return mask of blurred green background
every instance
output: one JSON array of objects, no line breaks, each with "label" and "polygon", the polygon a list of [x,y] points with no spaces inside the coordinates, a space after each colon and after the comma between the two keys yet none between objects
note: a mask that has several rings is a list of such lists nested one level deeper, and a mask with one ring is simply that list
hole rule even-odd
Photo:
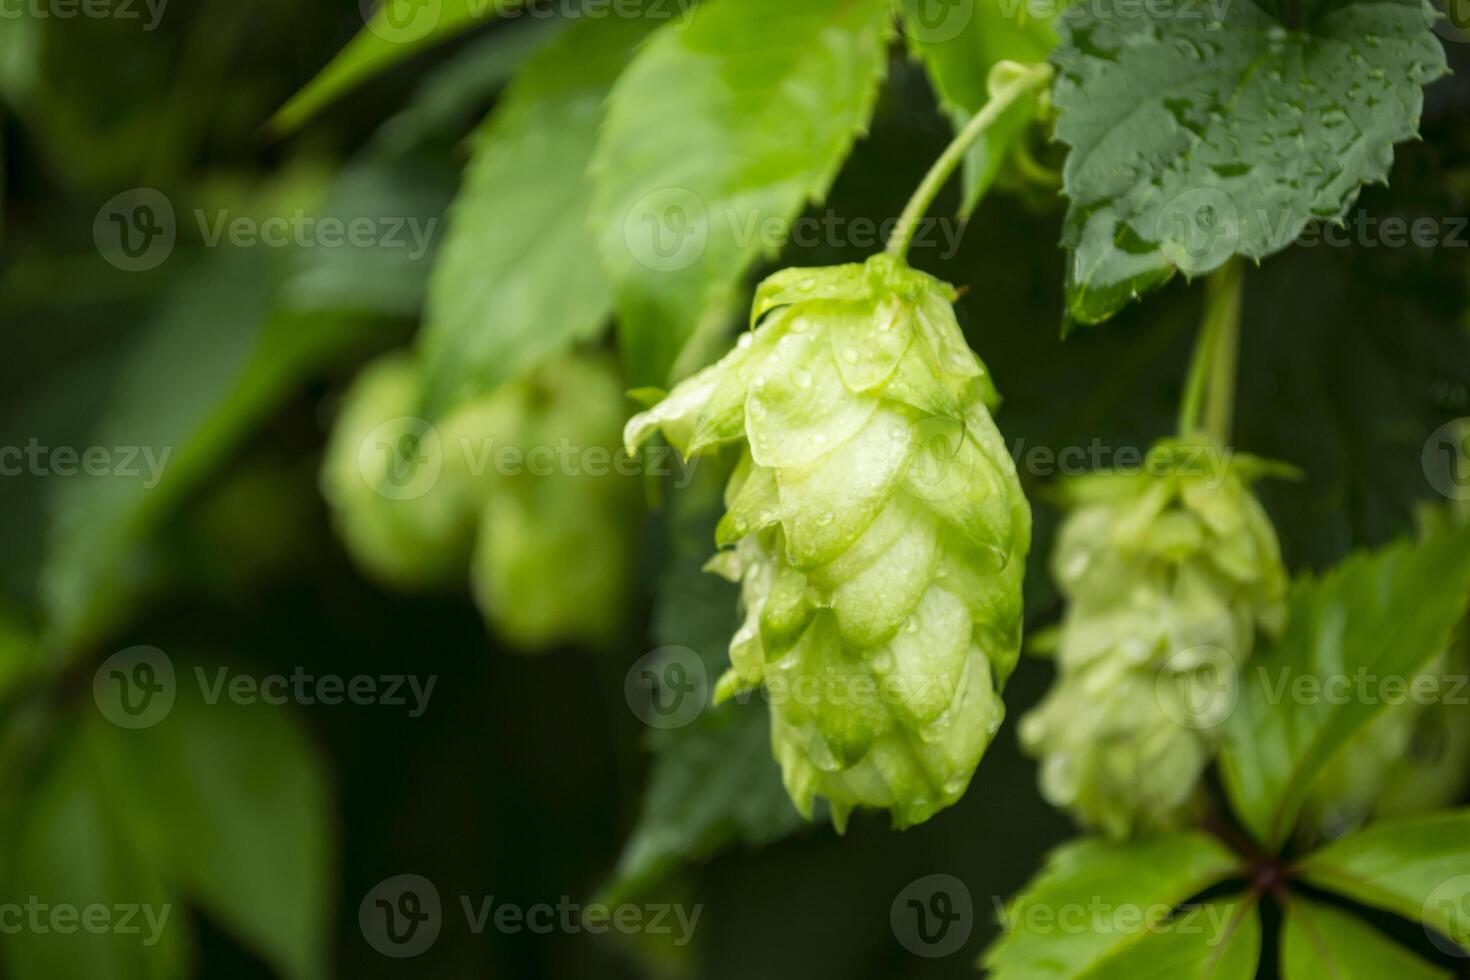
[{"label": "blurred green background", "polygon": [[[240,893],[266,896],[299,855],[321,868],[321,887],[295,897],[320,910],[299,955],[342,977],[964,977],[994,931],[996,904],[1016,891],[1071,826],[1041,800],[1008,722],[960,805],[901,835],[867,813],[841,838],[820,824],[763,847],[737,845],[666,876],[647,899],[703,904],[693,945],[677,950],[647,937],[473,933],[458,901],[591,902],[608,882],[643,806],[649,733],[623,696],[627,669],[658,645],[710,648],[720,623],[687,624],[676,611],[729,608],[730,594],[693,577],[667,502],[642,527],[637,626],[610,652],[567,649],[529,658],[496,644],[465,595],[417,599],[380,591],[354,570],[333,533],[316,484],[321,452],[343,389],[363,362],[414,337],[435,252],[400,248],[207,245],[194,213],[415,220],[440,232],[474,129],[549,20],[489,22],[370,81],[288,137],[273,136],[266,123],[364,23],[356,2],[170,0],[159,19],[23,17],[0,20],[4,187],[0,315],[9,355],[0,360],[0,446],[171,446],[161,481],[28,473],[0,478],[0,726],[0,900],[22,902],[41,871],[89,896],[131,880],[107,842],[113,813],[59,775],[96,726],[91,687],[98,662],[139,643],[166,651],[180,670],[437,676],[430,708],[420,718],[387,706],[292,706],[285,755],[252,759],[323,793],[320,807],[275,812],[289,842],[266,831],[198,844],[268,873]],[[1419,465],[1423,433],[1470,411],[1470,361],[1463,327],[1468,253],[1451,249],[1296,248],[1249,277],[1238,432],[1242,449],[1303,465],[1313,479],[1265,488],[1292,569],[1317,568],[1410,530],[1414,500],[1431,494]],[[1059,340],[1063,270],[1058,202],[1037,189],[987,200],[953,257],[916,247],[914,264],[962,287],[961,322],[1006,396],[999,424],[1019,447],[1143,447],[1170,429],[1198,314],[1198,291],[1179,283],[1107,329]],[[921,72],[896,51],[872,131],[846,166],[826,207],[840,216],[890,218],[951,134]],[[1402,148],[1391,190],[1371,188],[1361,207],[1374,214],[1461,216],[1470,184],[1470,88],[1463,45],[1449,45],[1461,73],[1430,88],[1425,143]],[[218,896],[180,871],[178,915],[191,921],[192,976],[277,976],[260,934],[291,933],[291,926],[242,927]],[[432,880],[446,907],[435,946],[411,961],[380,956],[359,928],[359,903],[381,880],[409,872]],[[958,876],[974,899],[974,931],[959,953],[930,961],[905,950],[889,926],[890,905],[911,881],[936,872]],[[114,197],[143,187],[161,194],[176,215],[176,244],[156,267],[132,272],[105,257],[96,223]],[[1044,564],[1053,517],[1043,507],[1027,599],[1033,627],[1052,620],[1056,605]],[[32,980],[75,961],[0,934],[4,975]],[[1051,668],[1025,661],[1006,697],[1013,720],[1040,697]],[[175,976],[147,959],[126,962],[101,949],[82,958],[105,976]],[[864,259],[862,248],[788,248],[781,264],[812,265]],[[192,776],[146,755],[165,785]]]}]

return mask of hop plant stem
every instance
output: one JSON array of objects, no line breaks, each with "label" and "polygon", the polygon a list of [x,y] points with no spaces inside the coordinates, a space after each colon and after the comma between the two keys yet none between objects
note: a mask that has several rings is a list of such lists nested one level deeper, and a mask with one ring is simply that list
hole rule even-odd
[{"label": "hop plant stem", "polygon": [[998,121],[1009,107],[1023,97],[1048,85],[1055,74],[1051,66],[1045,63],[1032,65],[1012,65],[1014,73],[999,85],[992,83],[992,97],[982,110],[973,117],[946,149],[930,170],[902,212],[886,250],[887,254],[899,260],[905,259],[922,218],[963,159],[970,146]]},{"label": "hop plant stem", "polygon": [[1179,417],[1179,436],[1186,437],[1202,433],[1210,435],[1221,445],[1228,445],[1231,437],[1238,358],[1243,286],[1243,266],[1237,261],[1233,261],[1210,276],[1206,288],[1205,316],[1188,377]]}]

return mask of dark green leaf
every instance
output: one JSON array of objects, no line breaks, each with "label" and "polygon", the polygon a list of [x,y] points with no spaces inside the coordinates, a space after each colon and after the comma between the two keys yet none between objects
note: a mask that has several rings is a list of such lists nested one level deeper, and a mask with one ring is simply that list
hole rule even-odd
[{"label": "dark green leaf", "polygon": [[785,239],[787,227],[810,201],[823,197],[872,111],[892,23],[889,0],[717,0],[697,7],[688,23],[667,26],[652,37],[614,88],[606,125],[594,161],[594,218],[605,266],[613,282],[623,352],[632,382],[660,385],[706,361],[734,316],[742,281],[758,258],[772,254]]},{"label": "dark green leaf", "polygon": [[416,318],[421,311],[442,230],[443,215],[453,189],[452,167],[439,156],[422,153],[393,158],[385,153],[371,153],[341,171],[313,219],[340,223],[345,230],[364,225],[374,230],[366,239],[345,236],[341,246],[300,248],[289,254],[290,267],[281,289],[281,305],[300,312],[354,312]]},{"label": "dark green leaf", "polygon": [[180,895],[187,896],[287,979],[312,980],[327,977],[334,845],[330,825],[331,804],[325,765],[283,709],[265,705],[241,706],[222,696],[212,705],[206,699],[207,685],[218,681],[220,665],[180,666],[177,698],[168,716],[154,727],[135,731],[112,729],[106,739],[109,781],[131,808],[135,833],[154,867]]},{"label": "dark green leaf", "polygon": [[[7,858],[2,889],[7,902],[17,902],[26,921],[0,945],[8,976],[19,978],[93,978],[109,980],[182,980],[187,974],[191,942],[186,910],[178,906],[157,869],[126,832],[123,806],[107,789],[105,739],[114,736],[98,718],[63,739],[48,767],[24,801],[15,838],[6,842]],[[85,915],[95,916],[94,928],[84,928]],[[23,908],[34,896],[34,911]]]},{"label": "dark green leaf", "polygon": [[[1063,980],[1101,968],[1123,950],[1143,946],[1145,940],[1177,906],[1237,872],[1241,860],[1214,839],[1198,833],[1178,833],[1119,844],[1092,838],[1068,844],[1052,852],[1044,869],[1006,909],[1003,922],[1006,932],[986,953],[982,963],[997,980]],[[1081,919],[1085,926],[1098,909],[1103,909],[1115,927],[1066,928],[1064,924]]]},{"label": "dark green leaf", "polygon": [[1191,277],[1215,270],[1235,254],[1261,259],[1288,246],[1311,220],[1336,221],[1345,215],[1362,185],[1387,178],[1395,144],[1416,136],[1423,101],[1422,86],[1446,73],[1444,54],[1423,0],[1350,0],[1315,5],[1298,31],[1250,0],[1216,6],[1169,0],[1120,17],[1082,9],[1067,18],[1057,62],[1058,139],[1072,146],[1065,169],[1065,192],[1071,201],[1064,241],[1070,251],[1068,312],[1071,319],[1089,324],[1106,320],[1134,298],[1182,271]]},{"label": "dark green leaf", "polygon": [[1401,544],[1373,553],[1356,555],[1321,579],[1301,579],[1291,591],[1288,628],[1278,645],[1257,655],[1244,670],[1239,703],[1227,724],[1227,743],[1222,757],[1223,773],[1237,815],[1259,841],[1277,849],[1287,840],[1313,779],[1343,745],[1386,707],[1388,698],[1375,686],[1359,697],[1359,678],[1413,678],[1443,649],[1452,628],[1463,616],[1470,598],[1470,531],[1469,527],[1416,545]]},{"label": "dark green leaf", "polygon": [[[629,900],[649,890],[673,870],[738,843],[756,845],[778,840],[798,830],[804,822],[786,793],[771,749],[768,706],[759,700],[746,704],[732,702],[706,709],[687,727],[654,732],[649,740],[654,756],[640,820],[628,840],[605,898],[610,903]],[[700,569],[712,548],[713,531],[718,513],[718,480],[705,479],[677,497],[672,509],[677,555],[661,579],[654,632],[660,645],[692,649],[703,663],[710,685],[729,664],[728,644],[739,623],[737,587]]]},{"label": "dark green leaf", "polygon": [[200,483],[305,374],[370,335],[372,324],[346,318],[272,312],[272,258],[266,249],[217,251],[165,305],[115,370],[107,405],[88,444],[116,450],[117,468],[98,475],[81,473],[60,487],[53,500],[51,528],[40,588],[52,647],[70,653],[115,624],[145,589],[152,573],[139,547],[150,531]]},{"label": "dark green leaf", "polygon": [[290,99],[277,113],[272,122],[278,132],[292,131],[348,91],[412,54],[481,23],[496,19],[520,6],[520,0],[383,0],[368,20],[366,25],[308,85]]}]

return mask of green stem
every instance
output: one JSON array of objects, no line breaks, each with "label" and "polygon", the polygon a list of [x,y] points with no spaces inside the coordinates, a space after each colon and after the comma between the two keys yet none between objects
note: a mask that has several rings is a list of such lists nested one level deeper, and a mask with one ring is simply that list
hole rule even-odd
[{"label": "green stem", "polygon": [[1027,65],[992,91],[992,98],[963,128],[932,167],[908,203],[900,217],[886,250],[887,254],[901,260],[905,259],[922,218],[963,159],[970,146],[980,137],[1019,99],[1050,84],[1054,72],[1048,64]]},{"label": "green stem", "polygon": [[1179,416],[1179,432],[1181,436],[1204,433],[1227,445],[1231,437],[1238,359],[1243,279],[1243,266],[1237,261],[1232,261],[1212,275],[1207,282],[1204,320],[1189,373]]}]

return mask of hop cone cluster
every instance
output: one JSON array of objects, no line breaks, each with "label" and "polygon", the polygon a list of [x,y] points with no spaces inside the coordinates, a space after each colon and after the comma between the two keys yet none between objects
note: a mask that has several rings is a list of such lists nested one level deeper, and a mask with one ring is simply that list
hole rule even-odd
[{"label": "hop cone cluster", "polygon": [[1213,755],[1239,668],[1251,654],[1258,630],[1276,634],[1282,626],[1288,581],[1272,524],[1249,489],[1250,481],[1270,470],[1269,464],[1236,455],[1203,440],[1160,443],[1141,471],[1093,474],[1070,482],[1065,491],[1072,511],[1061,530],[1054,557],[1054,575],[1069,607],[1054,638],[1059,679],[1042,704],[1022,721],[1021,739],[1028,752],[1042,760],[1040,788],[1050,803],[1070,810],[1082,823],[1115,838],[1180,826],[1191,816],[1200,777]]},{"label": "hop cone cluster", "polygon": [[680,384],[663,402],[629,422],[625,437],[634,448],[659,429],[686,456],[737,446],[741,457],[728,489],[712,569],[741,584],[745,620],[730,646],[732,665],[716,692],[723,699],[764,685],[771,708],[774,753],[793,801],[810,818],[815,796],[825,797],[839,829],[855,806],[889,809],[898,827],[920,823],[960,798],[1004,715],[999,689],[1014,667],[1020,645],[1022,580],[1031,516],[1013,465],[989,412],[995,394],[985,367],[966,344],[954,315],[952,288],[883,255],[862,265],[787,270],[768,279],[757,292],[750,331],[724,360]]},{"label": "hop cone cluster", "polygon": [[[1460,700],[1466,693],[1464,679],[1470,675],[1470,623],[1460,623],[1446,650],[1417,676],[1407,682],[1403,702],[1387,706],[1373,722],[1342,749],[1315,782],[1304,805],[1300,826],[1308,844],[1353,832],[1372,819],[1414,815],[1450,806],[1462,797],[1470,783],[1470,713]],[[1470,519],[1470,507],[1428,509],[1421,515],[1424,534],[1442,533]]]},{"label": "hop cone cluster", "polygon": [[417,416],[421,393],[420,367],[410,353],[388,355],[363,370],[347,394],[326,451],[321,484],[339,533],[357,565],[384,585],[401,590],[442,591],[470,584],[486,622],[515,646],[533,651],[564,642],[610,643],[622,632],[627,612],[631,557],[638,510],[638,486],[627,460],[617,458],[625,400],[618,373],[601,358],[575,357],[555,361],[460,408],[434,426]]}]

